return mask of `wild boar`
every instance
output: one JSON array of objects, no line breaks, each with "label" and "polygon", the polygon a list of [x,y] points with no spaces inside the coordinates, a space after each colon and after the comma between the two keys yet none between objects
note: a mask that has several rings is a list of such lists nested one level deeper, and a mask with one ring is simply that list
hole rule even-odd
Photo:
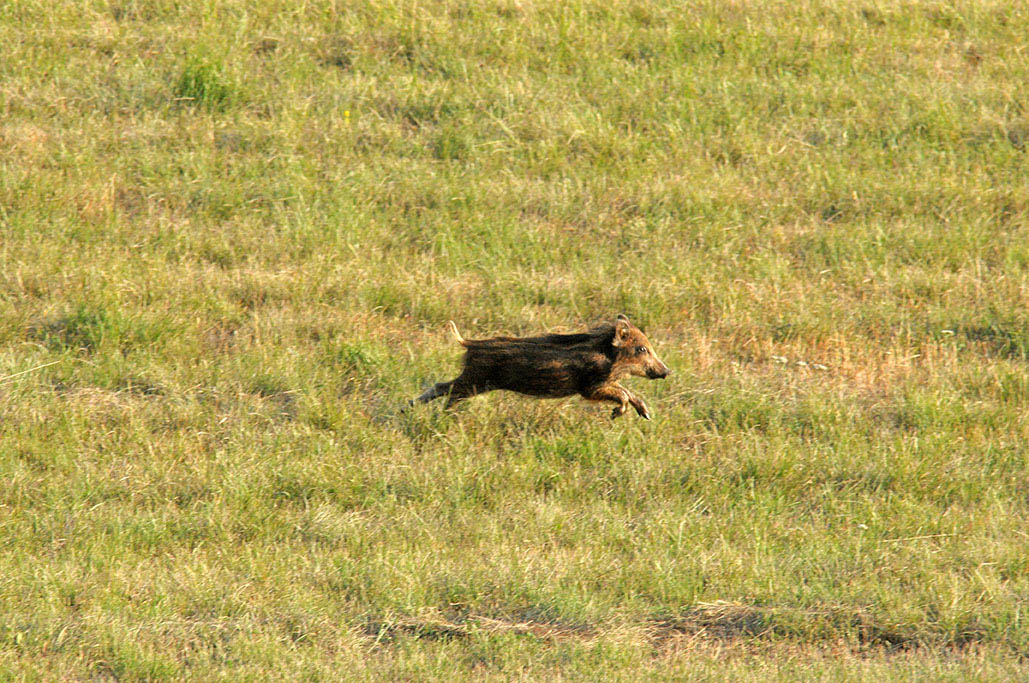
[{"label": "wild boar", "polygon": [[435,384],[415,400],[424,403],[445,395],[448,407],[463,399],[492,390],[507,390],[542,398],[559,398],[578,394],[588,400],[614,402],[613,419],[623,415],[630,405],[645,419],[651,419],[651,413],[643,401],[617,382],[630,374],[658,380],[667,377],[671,371],[657,356],[647,337],[622,314],[612,323],[605,323],[579,334],[553,334],[524,338],[502,337],[474,340],[462,338],[452,320],[448,324],[457,341],[466,348],[461,375],[452,380]]}]

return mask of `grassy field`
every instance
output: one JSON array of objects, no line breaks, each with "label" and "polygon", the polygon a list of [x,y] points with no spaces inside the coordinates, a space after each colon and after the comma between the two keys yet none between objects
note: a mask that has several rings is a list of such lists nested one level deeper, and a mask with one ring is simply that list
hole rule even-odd
[{"label": "grassy field", "polygon": [[[377,2],[14,0],[0,6],[0,677],[11,679],[498,679],[1009,680],[1029,675],[1029,95],[1029,8],[1014,2],[662,2],[643,0]],[[449,318],[469,337],[579,329],[622,312],[641,325],[675,374],[665,382],[630,381],[656,415],[651,423],[576,399],[542,402],[496,393],[444,412],[439,404],[399,409],[426,385],[455,375],[460,349],[444,331]]]}]

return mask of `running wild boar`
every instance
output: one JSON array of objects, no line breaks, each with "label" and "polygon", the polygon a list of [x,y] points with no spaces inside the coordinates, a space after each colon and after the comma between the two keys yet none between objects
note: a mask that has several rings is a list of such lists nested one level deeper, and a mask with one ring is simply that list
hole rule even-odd
[{"label": "running wild boar", "polygon": [[424,403],[439,397],[447,397],[447,408],[459,400],[492,390],[507,390],[542,398],[559,398],[578,394],[588,400],[614,402],[613,419],[623,415],[630,405],[646,420],[652,416],[643,401],[617,382],[630,374],[655,379],[666,378],[671,371],[656,355],[647,337],[622,314],[613,323],[605,323],[580,334],[554,334],[523,338],[501,337],[477,340],[463,339],[452,321],[448,324],[457,341],[466,348],[461,375],[452,380],[435,384],[415,400]]}]

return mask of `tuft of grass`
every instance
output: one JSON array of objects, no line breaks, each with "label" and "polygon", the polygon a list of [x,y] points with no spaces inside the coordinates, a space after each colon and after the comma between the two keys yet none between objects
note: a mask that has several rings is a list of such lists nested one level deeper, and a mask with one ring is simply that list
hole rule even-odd
[{"label": "tuft of grass", "polygon": [[240,100],[239,86],[227,75],[223,64],[218,61],[211,61],[193,57],[185,63],[174,85],[173,94],[176,101],[204,108],[211,111],[223,111]]},{"label": "tuft of grass", "polygon": [[79,352],[90,354],[118,352],[123,353],[146,348],[158,343],[174,333],[170,325],[160,321],[153,322],[125,316],[116,307],[109,305],[88,305],[80,304],[69,313],[31,327],[31,335],[44,343],[55,352]]}]

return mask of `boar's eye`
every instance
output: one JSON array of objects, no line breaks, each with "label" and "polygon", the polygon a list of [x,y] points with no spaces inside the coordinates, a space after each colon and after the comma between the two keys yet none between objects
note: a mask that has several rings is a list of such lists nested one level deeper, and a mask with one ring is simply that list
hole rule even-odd
[{"label": "boar's eye", "polygon": [[646,348],[641,346],[639,346],[635,348],[635,354],[638,355],[642,355],[646,353]]}]

